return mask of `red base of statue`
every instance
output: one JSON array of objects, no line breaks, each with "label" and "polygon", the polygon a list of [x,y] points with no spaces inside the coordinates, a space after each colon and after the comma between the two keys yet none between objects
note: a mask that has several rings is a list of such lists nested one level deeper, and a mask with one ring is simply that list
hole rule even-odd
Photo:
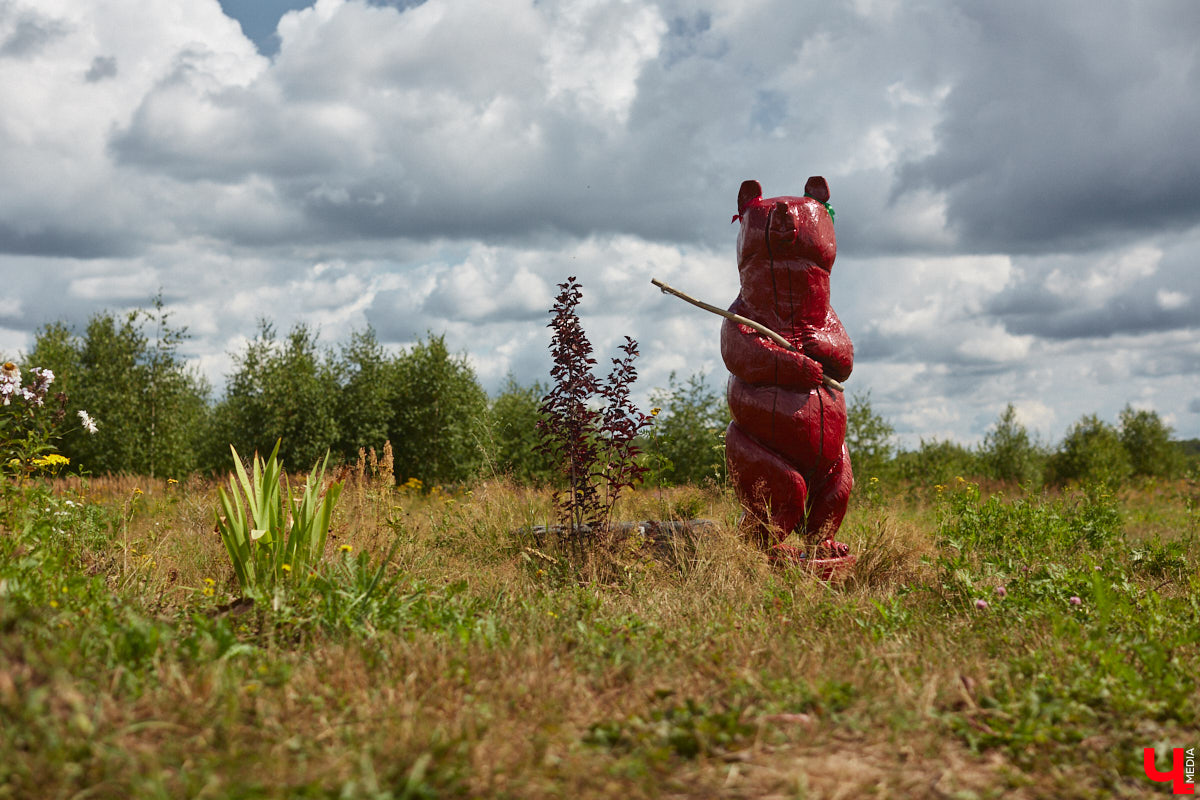
[{"label": "red base of statue", "polygon": [[[729,310],[781,334],[796,350],[786,349],[747,325],[725,320],[721,335],[722,356],[729,371],[728,398],[733,421],[727,430],[726,451],[729,473],[747,513],[742,529],[779,563],[805,563],[826,578],[848,569],[854,563],[846,545],[833,540],[845,514],[854,478],[845,444],[846,412],[844,394],[824,384],[826,376],[840,382],[850,377],[854,347],[829,303],[829,279],[837,248],[826,180],[816,176],[807,182],[804,197],[763,198],[758,181],[744,181],[738,196],[738,261],[741,291]],[[794,532],[804,542],[804,552],[781,543]]]}]

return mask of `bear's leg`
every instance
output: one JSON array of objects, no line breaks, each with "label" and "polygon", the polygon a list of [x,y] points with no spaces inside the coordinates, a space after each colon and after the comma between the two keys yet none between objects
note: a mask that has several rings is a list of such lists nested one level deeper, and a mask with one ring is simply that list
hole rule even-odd
[{"label": "bear's leg", "polygon": [[[743,530],[748,537],[767,550],[780,549],[780,543],[803,522],[809,489],[800,473],[777,454],[743,432],[734,422],[727,429],[725,442],[728,471],[747,513],[743,518]],[[794,548],[783,546],[779,555],[786,557]]]},{"label": "bear's leg", "polygon": [[813,554],[817,559],[813,567],[821,565],[821,572],[831,575],[852,565],[856,559],[850,555],[848,546],[834,539],[846,513],[850,494],[853,487],[853,475],[847,448],[843,443],[841,456],[826,475],[812,487],[810,498],[811,502],[805,526],[804,537],[807,543],[813,547]]}]

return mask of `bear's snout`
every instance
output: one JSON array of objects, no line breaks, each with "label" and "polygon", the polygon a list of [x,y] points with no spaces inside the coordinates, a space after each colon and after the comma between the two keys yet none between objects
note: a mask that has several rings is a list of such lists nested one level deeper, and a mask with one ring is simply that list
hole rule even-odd
[{"label": "bear's snout", "polygon": [[768,225],[769,232],[788,241],[793,241],[798,237],[797,221],[788,204],[780,199],[775,205],[770,213],[770,219]]}]

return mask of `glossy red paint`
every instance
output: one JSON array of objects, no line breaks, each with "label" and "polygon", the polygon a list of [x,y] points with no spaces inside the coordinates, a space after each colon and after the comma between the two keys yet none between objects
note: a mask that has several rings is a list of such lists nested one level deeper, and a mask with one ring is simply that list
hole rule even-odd
[{"label": "glossy red paint", "polygon": [[[821,384],[825,375],[842,382],[849,377],[853,364],[853,345],[830,303],[830,273],[837,253],[833,220],[825,205],[831,196],[825,178],[813,177],[806,184],[804,197],[764,198],[758,181],[744,181],[738,194],[738,219],[741,226],[737,242],[740,294],[728,310],[760,323],[777,332],[801,352],[789,351],[747,326],[725,320],[721,334],[722,355],[729,371],[728,398],[733,420],[727,432],[726,452],[729,471],[746,512],[743,530],[779,561],[808,563],[826,577],[854,563],[846,546],[833,540],[844,517],[854,480],[845,441],[847,417],[844,394]],[[799,535],[805,550],[781,544],[794,531]]]}]

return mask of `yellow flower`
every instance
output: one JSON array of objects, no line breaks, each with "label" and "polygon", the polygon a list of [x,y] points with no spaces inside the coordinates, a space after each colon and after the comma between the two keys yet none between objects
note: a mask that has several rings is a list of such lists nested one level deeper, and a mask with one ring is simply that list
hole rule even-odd
[{"label": "yellow flower", "polygon": [[880,480],[876,477],[872,476],[869,482],[872,484],[876,484]]},{"label": "yellow flower", "polygon": [[661,412],[661,408],[657,407],[653,407],[650,412],[651,416],[655,417]]},{"label": "yellow flower", "polygon": [[211,586],[215,585],[215,583],[214,579],[210,578],[204,578],[204,583],[209,586]]},{"label": "yellow flower", "polygon": [[133,494],[135,497],[143,495],[145,493],[139,488],[135,487],[133,491]]},{"label": "yellow flower", "polygon": [[290,574],[291,569],[292,569],[290,564],[286,563],[282,564],[281,569],[285,572],[289,572]]},{"label": "yellow flower", "polygon": [[178,480],[177,480],[173,478],[168,478],[166,482],[168,484],[166,485],[171,485],[178,484]]},{"label": "yellow flower", "polygon": [[45,456],[41,456],[33,459],[31,463],[35,466],[40,467],[51,467],[65,465],[70,463],[70,458],[57,454],[50,454]]},{"label": "yellow flower", "polygon": [[339,549],[342,553],[348,553],[352,551],[352,546],[348,544],[342,544]]}]

